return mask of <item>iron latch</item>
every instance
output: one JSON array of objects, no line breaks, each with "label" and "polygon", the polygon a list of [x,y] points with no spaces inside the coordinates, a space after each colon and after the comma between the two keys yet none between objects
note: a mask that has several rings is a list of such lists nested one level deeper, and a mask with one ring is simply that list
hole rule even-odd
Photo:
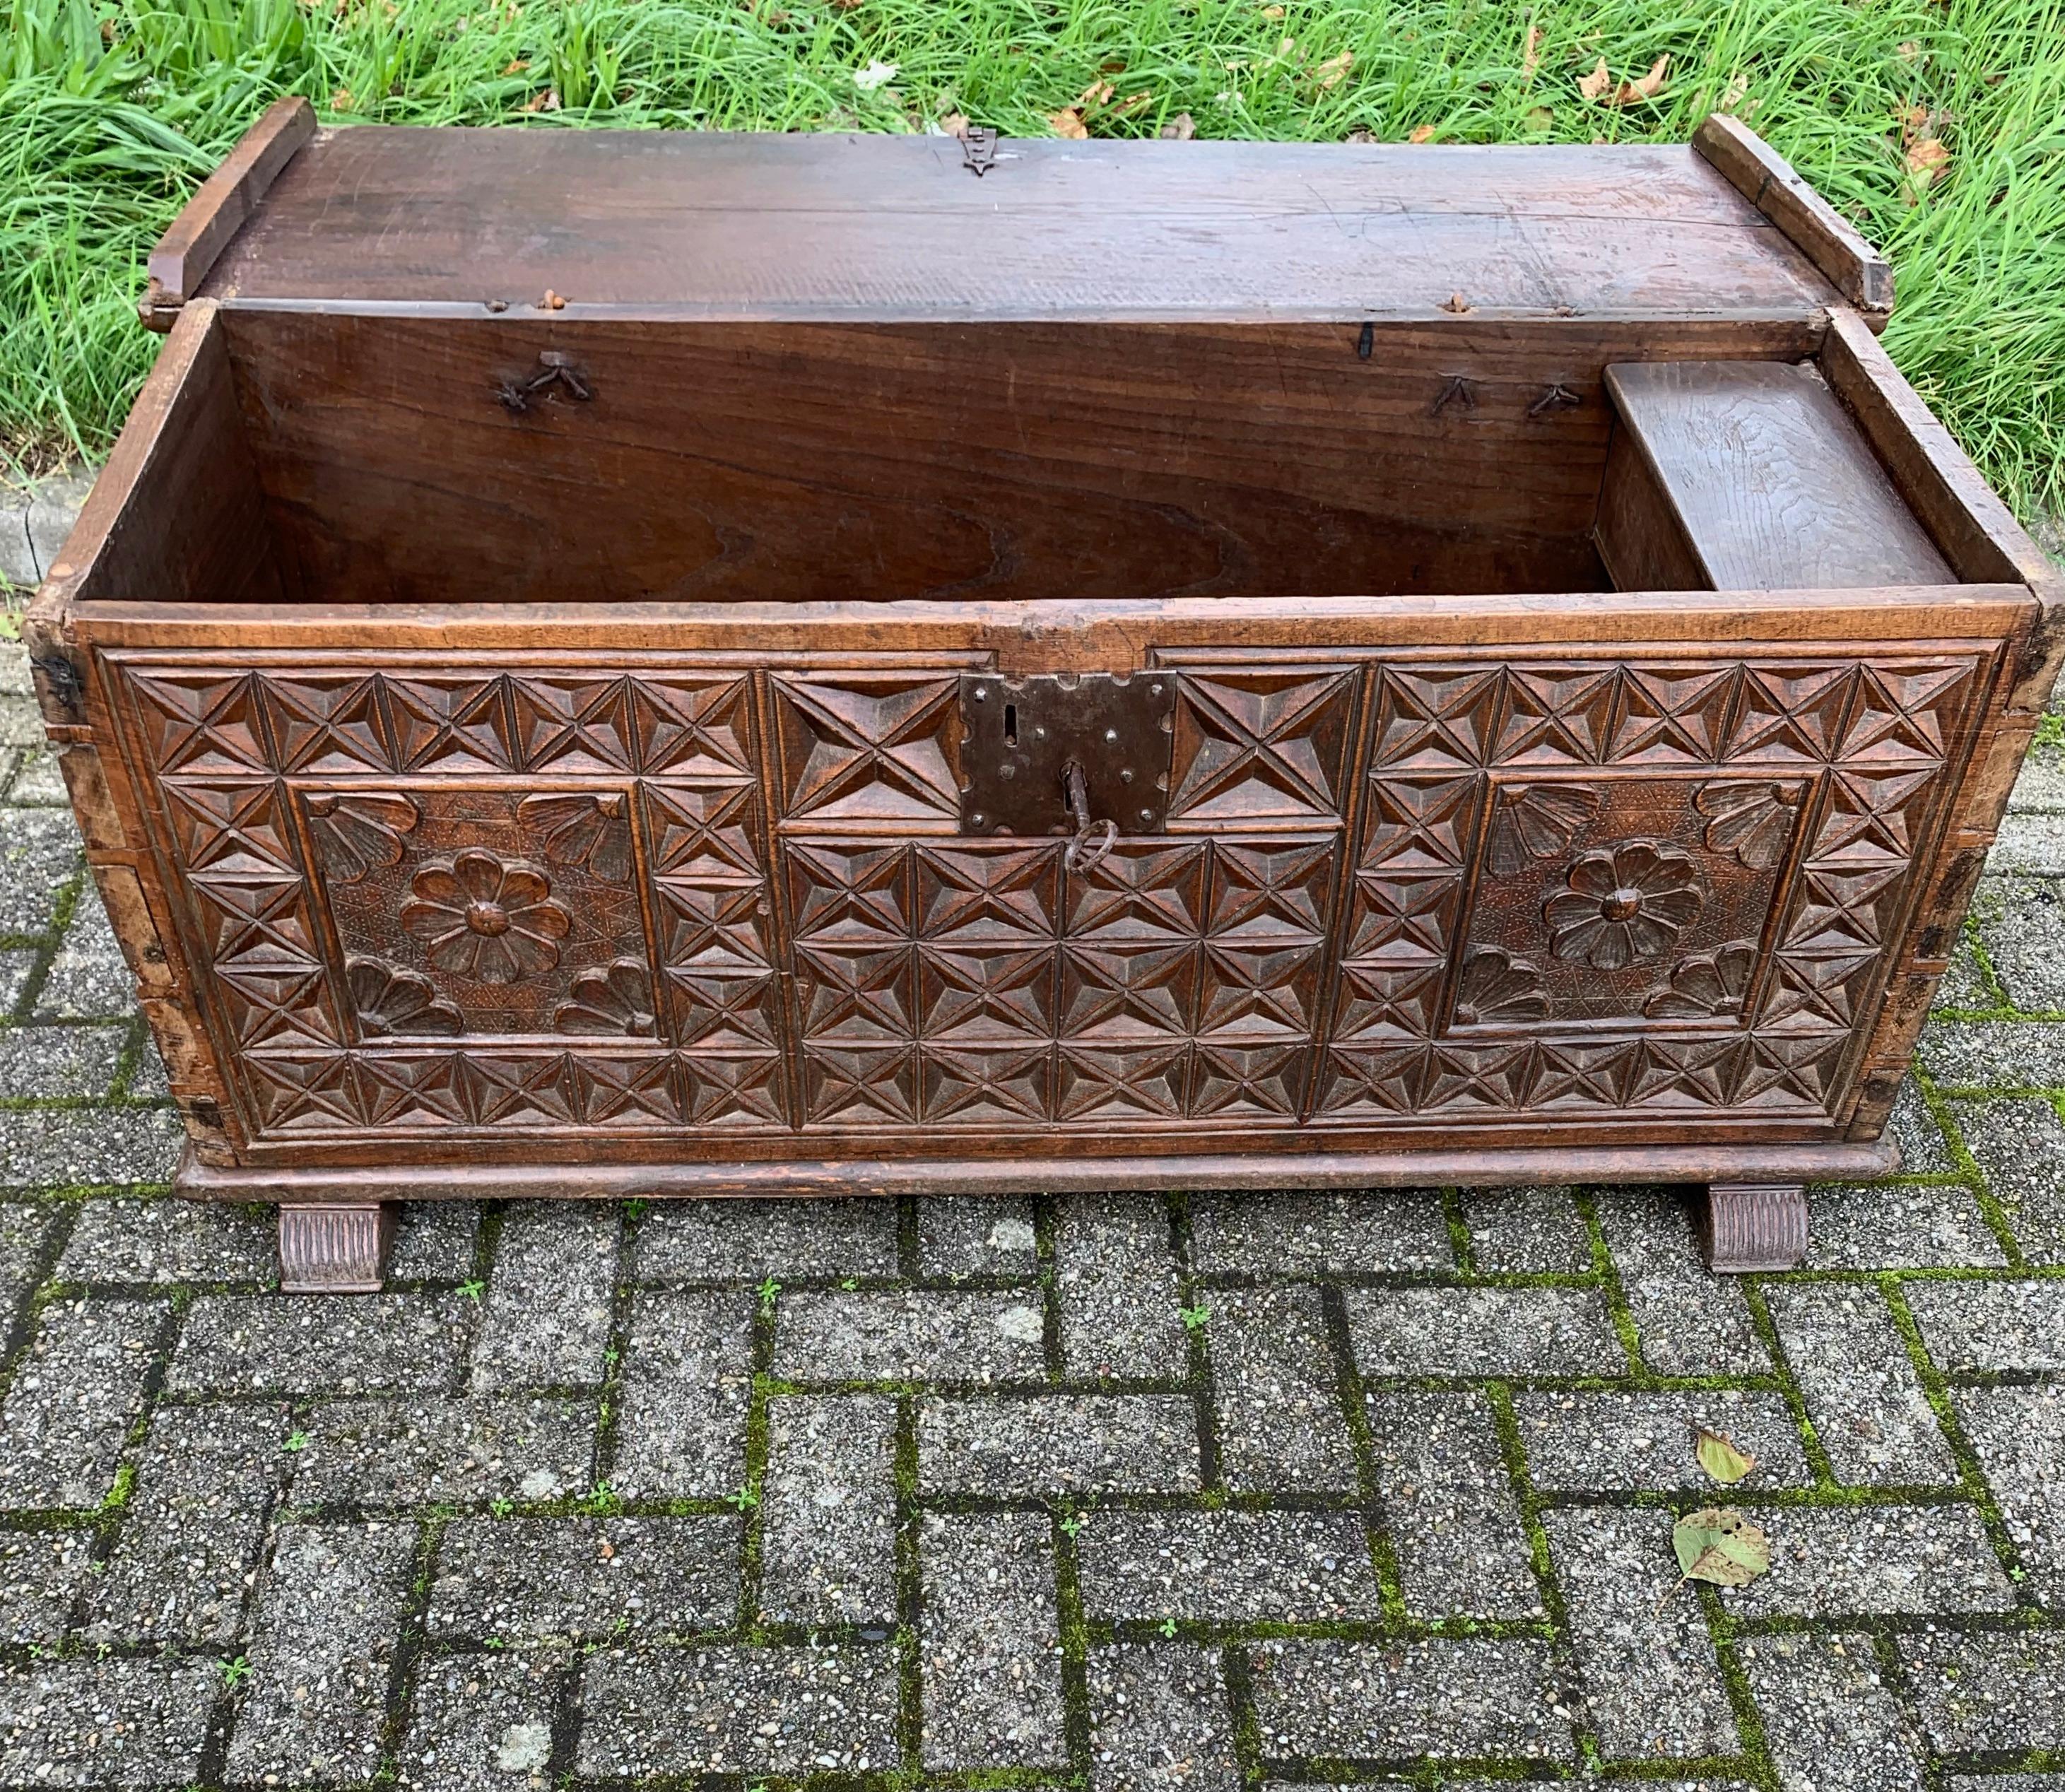
[{"label": "iron latch", "polygon": [[961,826],[967,835],[1072,836],[1071,858],[1094,863],[1117,837],[1163,832],[1168,804],[1178,678],[1168,672],[1147,671],[1126,676],[1094,673],[1037,676],[1016,680],[978,673],[962,674],[960,694],[964,729]]}]

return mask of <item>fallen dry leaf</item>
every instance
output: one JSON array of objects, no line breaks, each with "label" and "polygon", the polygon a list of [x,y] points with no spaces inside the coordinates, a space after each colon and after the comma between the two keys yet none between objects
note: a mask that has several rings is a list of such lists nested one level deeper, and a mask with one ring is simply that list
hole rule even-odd
[{"label": "fallen dry leaf", "polygon": [[529,66],[527,59],[518,57],[507,63],[502,71],[503,76],[511,76],[527,71]]},{"label": "fallen dry leaf", "polygon": [[1192,140],[1195,133],[1195,124],[1191,115],[1186,111],[1179,113],[1161,127],[1158,134],[1161,139],[1181,141]]},{"label": "fallen dry leaf", "polygon": [[1670,61],[1668,54],[1656,58],[1647,75],[1633,82],[1622,81],[1610,103],[1618,107],[1654,99],[1663,87]]},{"label": "fallen dry leaf", "polygon": [[1947,147],[1935,136],[1925,135],[1917,138],[1908,147],[1902,162],[1908,179],[1909,204],[1914,203],[1942,174],[1950,159]]},{"label": "fallen dry leaf", "polygon": [[939,122],[942,134],[957,139],[965,139],[969,127],[969,120],[964,114],[956,111],[946,115]]},{"label": "fallen dry leaf", "polygon": [[1701,1427],[1696,1430],[1695,1457],[1699,1465],[1715,1483],[1732,1486],[1743,1480],[1757,1465],[1757,1458],[1740,1450],[1728,1437]]},{"label": "fallen dry leaf", "polygon": [[1315,67],[1311,72],[1315,84],[1321,91],[1328,91],[1338,86],[1347,77],[1353,65],[1353,51],[1344,50],[1337,54],[1322,62]]},{"label": "fallen dry leaf", "polygon": [[855,87],[863,93],[872,93],[884,87],[897,75],[900,64],[872,59],[863,69],[854,71],[852,78]]},{"label": "fallen dry leaf", "polygon": [[1589,103],[1598,103],[1611,84],[1612,79],[1606,59],[1602,54],[1593,71],[1578,79],[1577,84],[1582,97]]},{"label": "fallen dry leaf", "polygon": [[1683,1577],[1725,1587],[1739,1587],[1769,1570],[1772,1557],[1768,1535],[1734,1508],[1703,1508],[1678,1520],[1673,1532],[1674,1548]]},{"label": "fallen dry leaf", "polygon": [[1414,127],[1408,134],[1408,142],[1415,144],[1428,143],[1436,135],[1436,127],[1430,125],[1422,125]]},{"label": "fallen dry leaf", "polygon": [[344,112],[350,111],[355,103],[354,97],[350,87],[341,87],[333,94],[330,102],[330,110],[335,112]]},{"label": "fallen dry leaf", "polygon": [[539,309],[552,310],[558,310],[564,309],[567,301],[548,287],[539,303]]},{"label": "fallen dry leaf", "polygon": [[1471,308],[1465,296],[1460,292],[1452,293],[1449,297],[1441,304],[1440,309],[1454,314],[1460,315],[1467,313]]},{"label": "fallen dry leaf", "polygon": [[1048,121],[1057,137],[1073,140],[1086,140],[1089,135],[1081,111],[1076,107],[1067,107],[1048,115]]},{"label": "fallen dry leaf", "polygon": [[1532,78],[1538,67],[1538,52],[1544,34],[1540,26],[1530,26],[1524,46],[1521,69],[1523,78]]},{"label": "fallen dry leaf", "polygon": [[1738,74],[1732,77],[1725,87],[1717,103],[1717,111],[1732,115],[1742,107],[1748,94],[1748,82],[1744,75]]},{"label": "fallen dry leaf", "polygon": [[1907,39],[1897,46],[1897,53],[1903,61],[1913,62],[1917,59],[1922,53],[1922,47],[1917,41]]},{"label": "fallen dry leaf", "polygon": [[1374,143],[1378,140],[1375,135],[1366,125],[1357,125],[1348,131],[1344,140],[1350,143],[1365,144]]},{"label": "fallen dry leaf", "polygon": [[1100,80],[1092,83],[1078,95],[1076,105],[1079,109],[1101,106],[1113,98],[1114,88],[1109,81]]},{"label": "fallen dry leaf", "polygon": [[522,109],[527,113],[556,111],[560,108],[560,100],[556,89],[548,88],[526,102]]},{"label": "fallen dry leaf", "polygon": [[1150,103],[1152,95],[1149,90],[1142,90],[1113,103],[1108,109],[1109,115],[1114,118],[1124,118],[1140,110]]},{"label": "fallen dry leaf", "polygon": [[1280,19],[1284,16],[1284,8],[1279,5],[1271,5],[1262,8],[1261,17],[1271,21]]}]

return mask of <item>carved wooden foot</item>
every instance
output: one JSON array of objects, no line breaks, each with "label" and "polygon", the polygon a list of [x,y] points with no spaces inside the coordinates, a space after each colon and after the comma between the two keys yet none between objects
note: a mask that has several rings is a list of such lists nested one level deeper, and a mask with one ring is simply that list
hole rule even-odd
[{"label": "carved wooden foot", "polygon": [[1808,1219],[1804,1187],[1799,1184],[1714,1184],[1709,1185],[1702,1241],[1708,1266],[1715,1271],[1737,1273],[1794,1269],[1803,1262],[1808,1245]]},{"label": "carved wooden foot", "polygon": [[396,1203],[358,1205],[283,1205],[279,1210],[279,1247],[282,1292],[377,1293],[381,1290],[399,1211]]}]

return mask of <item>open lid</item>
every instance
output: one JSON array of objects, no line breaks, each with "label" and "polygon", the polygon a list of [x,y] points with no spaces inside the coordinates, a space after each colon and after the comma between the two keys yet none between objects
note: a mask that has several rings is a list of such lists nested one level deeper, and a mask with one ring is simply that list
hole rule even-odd
[{"label": "open lid", "polygon": [[1733,120],[1710,119],[1697,146],[1470,147],[1142,141],[979,140],[949,137],[361,127],[319,131],[305,101],[276,104],[182,216],[152,258],[146,321],[164,322],[185,298],[206,295],[232,307],[464,314],[545,305],[549,291],[571,315],[853,321],[1081,320],[1248,323],[1297,320],[1812,319],[1842,299],[1879,303],[1857,267],[1871,252],[1852,231],[1833,260],[1784,212],[1816,208],[1823,236],[1848,228]]}]

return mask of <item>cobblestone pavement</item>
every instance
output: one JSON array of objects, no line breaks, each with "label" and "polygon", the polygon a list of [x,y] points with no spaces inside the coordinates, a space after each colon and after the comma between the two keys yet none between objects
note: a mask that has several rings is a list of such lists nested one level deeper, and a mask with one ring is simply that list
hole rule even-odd
[{"label": "cobblestone pavement", "polygon": [[[0,769],[0,1786],[582,1787],[641,1781],[745,1792],[811,1777],[834,1792],[931,1783],[969,1791],[1371,1783],[1455,1788],[1586,1777],[1671,1788],[2065,1792],[2065,771],[2043,760],[1897,1113],[1909,1173],[1884,1187],[1816,1191],[1812,1264],[1800,1273],[1715,1281],[1698,1268],[1679,1195],[1593,1189],[713,1206],[411,1209],[382,1297],[279,1297],[265,1216],[167,1199],[176,1129],[51,767],[24,726]],[[1672,1518],[1715,1498],[1692,1460],[1699,1422],[1760,1458],[1735,1498],[1773,1537],[1776,1568],[1745,1590],[1673,1586]]]}]

